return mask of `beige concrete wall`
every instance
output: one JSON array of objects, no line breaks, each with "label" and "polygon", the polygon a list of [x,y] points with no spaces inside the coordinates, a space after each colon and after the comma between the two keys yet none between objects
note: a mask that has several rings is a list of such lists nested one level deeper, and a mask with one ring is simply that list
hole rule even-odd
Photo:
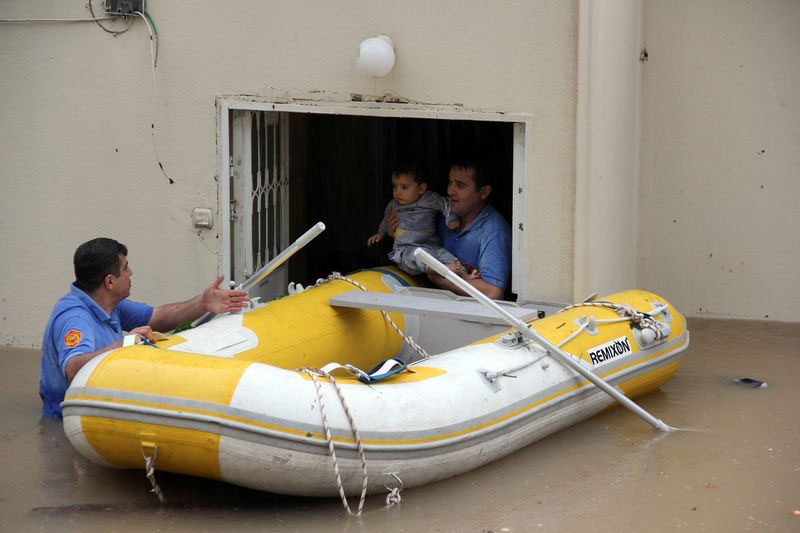
[{"label": "beige concrete wall", "polygon": [[800,70],[800,2],[792,0],[753,2],[737,0],[667,1],[650,0],[646,4],[644,33],[650,60],[643,67],[643,105],[638,276],[641,285],[670,297],[677,306],[692,315],[797,321],[800,314],[800,239],[796,236],[800,221]]},{"label": "beige concrete wall", "polygon": [[[219,250],[217,229],[199,232],[191,226],[190,210],[198,205],[217,209],[215,96],[222,94],[263,94],[310,95],[322,100],[334,94],[393,92],[412,100],[534,115],[526,162],[525,245],[527,249],[528,289],[545,298],[567,300],[572,298],[577,12],[577,1],[488,2],[476,1],[425,2],[296,2],[287,0],[270,2],[169,1],[148,4],[160,37],[157,112],[158,149],[166,169],[175,182],[171,186],[156,167],[150,137],[151,76],[148,35],[141,19],[125,34],[113,38],[92,23],[0,25],[0,195],[3,258],[0,264],[0,344],[37,345],[51,306],[72,281],[71,256],[77,244],[98,235],[112,236],[128,245],[134,274],[132,297],[156,304],[191,297],[216,275]],[[398,60],[393,73],[377,82],[354,71],[357,43],[378,33],[388,33],[397,44]],[[0,18],[86,17],[85,3],[10,0],[0,3]]]}]

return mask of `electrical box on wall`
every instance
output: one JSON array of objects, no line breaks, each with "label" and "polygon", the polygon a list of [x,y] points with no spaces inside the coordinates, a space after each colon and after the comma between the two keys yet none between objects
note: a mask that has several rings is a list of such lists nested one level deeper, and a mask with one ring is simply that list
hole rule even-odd
[{"label": "electrical box on wall", "polygon": [[104,6],[106,14],[121,15],[130,15],[137,12],[144,13],[145,9],[145,0],[105,0]]}]

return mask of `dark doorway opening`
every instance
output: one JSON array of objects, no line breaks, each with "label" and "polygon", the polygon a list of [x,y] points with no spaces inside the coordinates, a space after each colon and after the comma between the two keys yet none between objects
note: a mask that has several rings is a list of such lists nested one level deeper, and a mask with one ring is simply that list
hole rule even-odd
[{"label": "dark doorway opening", "polygon": [[368,247],[366,241],[377,229],[391,195],[391,172],[400,164],[414,163],[425,175],[430,189],[446,197],[447,177],[452,160],[467,158],[477,160],[493,184],[492,203],[510,224],[512,217],[513,150],[513,124],[499,122],[309,114],[292,114],[289,122],[290,228],[291,241],[296,238],[317,221],[323,221],[327,228],[325,233],[310,244],[290,262],[289,279],[306,285],[335,271],[346,273],[359,269],[391,264],[387,257],[392,245],[391,239],[384,239],[378,246]]}]

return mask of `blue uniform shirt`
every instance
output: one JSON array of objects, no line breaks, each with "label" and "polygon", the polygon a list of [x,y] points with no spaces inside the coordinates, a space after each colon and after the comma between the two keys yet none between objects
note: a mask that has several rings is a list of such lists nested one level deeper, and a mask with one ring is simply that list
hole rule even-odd
[{"label": "blue uniform shirt", "polygon": [[438,233],[444,247],[463,262],[477,267],[483,280],[490,284],[503,290],[507,288],[509,280],[511,267],[511,232],[510,227],[500,213],[488,204],[470,224],[464,231],[450,230],[440,216],[438,222]]},{"label": "blue uniform shirt", "polygon": [[93,352],[98,350],[121,339],[123,330],[127,331],[145,325],[149,322],[153,309],[150,305],[124,300],[113,309],[110,316],[87,294],[73,284],[69,293],[58,300],[52,312],[44,332],[40,368],[40,395],[43,401],[43,416],[60,418],[62,414],[60,404],[64,399],[65,392],[69,385],[66,375],[66,367],[68,360],[75,356]]}]

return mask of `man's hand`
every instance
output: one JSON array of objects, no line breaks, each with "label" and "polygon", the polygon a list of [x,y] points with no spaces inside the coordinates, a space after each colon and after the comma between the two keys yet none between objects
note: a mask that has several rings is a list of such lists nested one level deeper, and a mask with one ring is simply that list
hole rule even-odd
[{"label": "man's hand", "polygon": [[224,274],[213,282],[202,294],[202,301],[207,312],[220,313],[240,311],[247,308],[249,304],[249,296],[247,291],[220,289],[219,286],[224,280]]},{"label": "man's hand", "polygon": [[367,246],[371,246],[380,242],[383,238],[383,234],[377,233],[368,238]]},{"label": "man's hand", "polygon": [[477,267],[466,263],[462,263],[462,272],[460,273],[461,277],[468,280],[473,279],[481,279],[480,272]]},{"label": "man's hand", "polygon": [[236,312],[248,308],[249,298],[247,291],[219,289],[219,285],[223,282],[225,276],[220,276],[207,288],[200,294],[188,301],[162,305],[155,308],[147,325],[155,331],[170,331],[182,322],[195,319],[208,312],[217,314],[227,312]]},{"label": "man's hand", "polygon": [[[473,277],[477,269],[470,274],[469,272],[465,278],[467,282],[491,299],[497,300],[503,297],[504,291],[501,289],[492,285],[485,281],[480,277],[478,271],[478,277]],[[470,296],[446,278],[440,275],[431,269],[428,269],[427,276],[432,283],[439,288],[449,290],[459,295]]]},{"label": "man's hand", "polygon": [[393,238],[394,238],[397,229],[399,225],[399,221],[398,216],[395,210],[391,210],[388,215],[387,222],[388,235]]},{"label": "man's hand", "polygon": [[154,342],[158,339],[154,336],[152,328],[148,325],[135,328],[129,331],[128,334],[134,334],[139,335],[145,339],[150,342]]}]

